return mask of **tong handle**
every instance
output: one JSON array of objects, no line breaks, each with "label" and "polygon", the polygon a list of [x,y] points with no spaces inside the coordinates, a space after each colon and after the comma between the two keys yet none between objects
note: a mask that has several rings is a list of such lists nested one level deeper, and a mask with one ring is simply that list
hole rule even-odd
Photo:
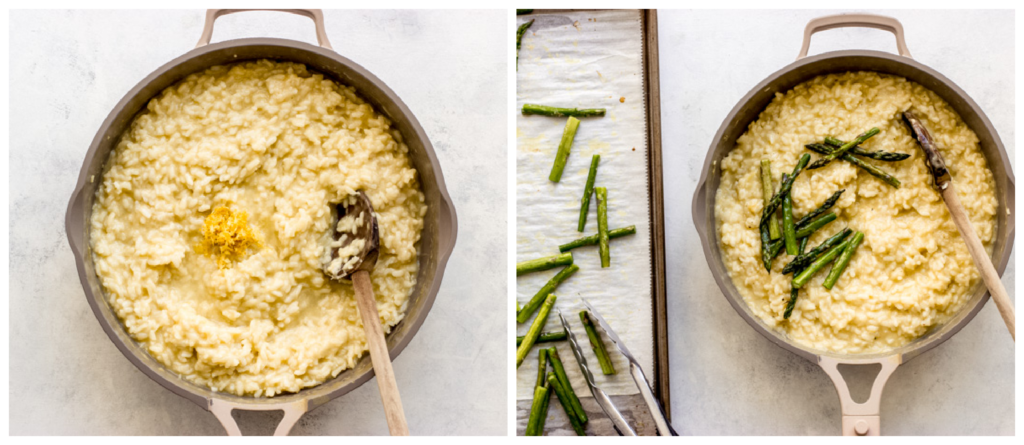
[{"label": "tong handle", "polygon": [[591,386],[591,392],[602,409],[612,422],[614,429],[622,436],[637,436],[635,432],[630,426],[619,410],[615,407],[610,398],[605,392],[596,386]]},{"label": "tong handle", "polygon": [[636,436],[635,431],[631,428],[626,420],[612,402],[608,395],[596,385],[594,379],[576,336],[568,322],[559,309],[558,316],[562,326],[566,331],[572,352],[592,394],[599,405],[612,422],[615,429],[620,435]]},{"label": "tong handle", "polygon": [[676,436],[678,435],[666,419],[661,405],[655,397],[645,376],[639,365],[630,360],[630,372],[639,390],[649,409],[654,420],[659,436]]}]

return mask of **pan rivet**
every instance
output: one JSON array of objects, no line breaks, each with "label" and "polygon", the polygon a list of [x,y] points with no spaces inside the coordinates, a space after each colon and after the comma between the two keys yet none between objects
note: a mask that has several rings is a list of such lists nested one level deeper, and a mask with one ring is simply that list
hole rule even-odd
[{"label": "pan rivet", "polygon": [[862,436],[867,435],[868,431],[869,431],[869,427],[868,423],[864,420],[859,420],[854,424],[854,429],[857,435]]}]

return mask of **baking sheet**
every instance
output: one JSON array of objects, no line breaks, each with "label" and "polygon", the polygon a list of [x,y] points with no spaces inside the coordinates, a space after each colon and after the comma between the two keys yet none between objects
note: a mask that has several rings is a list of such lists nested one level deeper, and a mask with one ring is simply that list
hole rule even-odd
[{"label": "baking sheet", "polygon": [[[611,267],[602,269],[596,245],[573,250],[574,262],[581,268],[554,292],[560,297],[555,307],[568,318],[577,337],[586,337],[578,313],[584,308],[579,298],[586,297],[619,334],[644,369],[653,372],[652,278],[648,168],[643,75],[641,12],[636,10],[620,10],[535,14],[517,18],[517,24],[536,20],[523,37],[517,76],[517,261],[556,254],[558,245],[597,232],[596,201],[592,199],[585,232],[576,231],[580,204],[592,154],[602,155],[595,185],[608,188],[609,229],[635,225],[638,233],[611,241]],[[547,180],[567,118],[520,115],[523,103],[570,107],[607,107],[606,117],[582,118],[561,182],[555,184]],[[584,350],[598,385],[610,395],[638,394],[624,359],[606,337],[605,341],[618,373],[609,377],[602,374],[590,348]],[[538,347],[534,347],[517,371],[517,400],[531,399],[536,380]],[[581,396],[591,396],[567,342],[540,344],[544,347],[557,346],[574,389]],[[524,304],[558,269],[517,277],[517,299]],[[560,330],[557,312],[553,311],[543,332]],[[517,335],[524,335],[531,321],[517,325]]]}]

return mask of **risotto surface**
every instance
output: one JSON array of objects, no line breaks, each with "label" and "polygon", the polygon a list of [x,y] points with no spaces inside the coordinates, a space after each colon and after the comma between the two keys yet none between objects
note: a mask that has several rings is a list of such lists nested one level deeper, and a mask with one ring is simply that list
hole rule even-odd
[{"label": "risotto surface", "polygon": [[[997,203],[994,179],[975,135],[948,104],[932,92],[907,79],[870,72],[822,75],[775,97],[721,163],[722,175],[715,202],[716,227],[724,262],[737,289],[756,316],[802,345],[819,350],[847,353],[877,353],[899,347],[924,334],[931,327],[946,321],[965,305],[980,277],[926,168],[922,150],[901,121],[900,114],[911,107],[917,111],[935,139],[953,177],[970,220],[989,252],[995,235]],[[806,144],[820,142],[827,135],[849,141],[874,126],[882,132],[862,145],[867,149],[911,154],[909,159],[897,162],[866,161],[891,173],[903,183],[897,190],[849,163],[836,161],[821,169],[803,171],[793,185],[793,212],[798,218],[817,207],[836,190],[847,189],[833,209],[839,218],[811,236],[808,249],[847,226],[865,233],[865,239],[835,287],[830,292],[821,285],[827,272],[817,274],[802,290],[790,319],[782,318],[790,295],[791,275],[782,275],[781,268],[793,258],[784,252],[774,262],[770,275],[761,263],[758,224],[763,205],[759,168],[761,159],[769,159],[778,185],[778,176],[793,169]]]},{"label": "risotto surface", "polygon": [[[217,66],[192,75],[153,98],[123,136],[105,166],[91,220],[91,241],[96,267],[109,302],[127,330],[157,360],[190,381],[220,391],[240,395],[269,396],[315,386],[353,366],[367,348],[351,285],[328,281],[321,270],[321,259],[332,221],[332,205],[361,189],[370,197],[379,218],[380,256],[371,276],[382,323],[387,331],[402,319],[417,275],[417,247],[427,206],[400,134],[351,88],[336,83],[297,64],[263,61]],[[200,254],[205,219],[219,206],[245,213],[259,242],[225,268],[218,267],[217,257]]]}]

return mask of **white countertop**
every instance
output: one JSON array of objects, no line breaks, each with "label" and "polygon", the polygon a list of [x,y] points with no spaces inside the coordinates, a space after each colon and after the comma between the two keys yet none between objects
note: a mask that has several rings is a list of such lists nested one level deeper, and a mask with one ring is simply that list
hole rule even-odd
[{"label": "white countertop", "polygon": [[[709,270],[691,216],[691,200],[711,141],[728,112],[756,83],[795,60],[807,20],[837,11],[659,11],[659,24],[666,231],[671,400],[674,427],[683,435],[767,435],[840,434],[840,403],[830,380],[818,366],[771,343],[746,324],[722,295]],[[899,367],[886,385],[881,404],[882,434],[890,435],[1014,435],[1014,345],[993,303],[989,303],[961,332],[942,345]],[[958,84],[980,105],[996,128],[1012,160],[1014,151],[1014,16],[1012,11],[885,11],[903,22],[908,48],[916,60],[930,66]],[[870,29],[824,31],[813,38],[809,54],[845,49],[871,49],[894,52],[896,46],[891,33]],[[1002,280],[1013,297],[1014,263],[1012,256]]]},{"label": "white countertop", "polygon": [[[150,380],[121,355],[100,328],[84,297],[64,231],[64,213],[85,154],[101,122],[127,91],[153,70],[192,49],[200,35],[205,11],[12,11],[10,18],[11,53],[10,140],[10,434],[45,434],[220,435],[224,431],[211,414]],[[458,243],[448,265],[440,292],[425,323],[394,365],[409,425],[413,434],[506,434],[508,422],[508,305],[506,295],[507,195],[507,69],[510,34],[507,11],[325,11],[327,32],[336,51],[361,64],[386,82],[410,107],[433,142],[458,213]],[[388,433],[375,380],[306,414],[293,429],[293,435]],[[219,18],[212,41],[244,37],[282,37],[316,44],[311,20],[290,14],[255,12]],[[271,414],[241,413],[241,429],[248,434],[273,432]]]}]

